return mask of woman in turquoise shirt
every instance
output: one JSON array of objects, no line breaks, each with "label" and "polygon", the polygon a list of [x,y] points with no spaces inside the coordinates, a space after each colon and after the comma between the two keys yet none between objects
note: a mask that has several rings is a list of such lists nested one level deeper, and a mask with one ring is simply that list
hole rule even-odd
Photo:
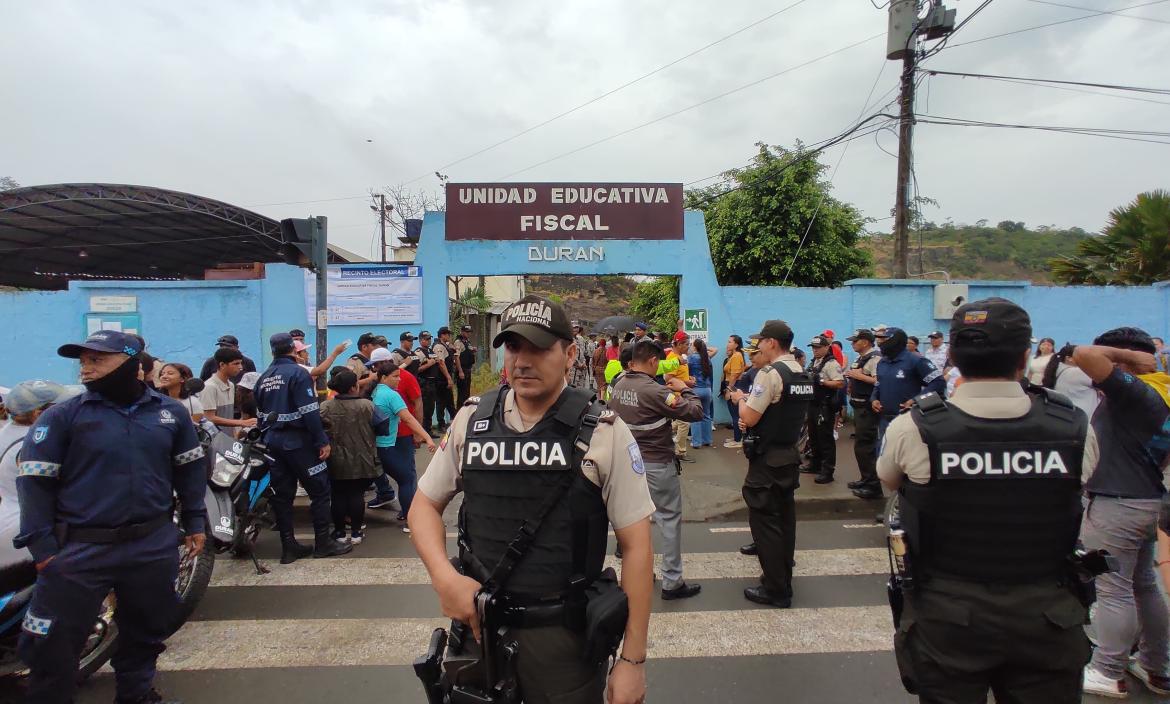
[{"label": "woman in turquoise shirt", "polygon": [[[413,416],[397,389],[400,378],[398,365],[391,361],[383,361],[374,366],[377,382],[372,398],[374,406],[390,418],[388,434],[375,436],[376,451],[383,469],[398,484],[399,496],[404,514],[408,513],[416,489],[417,479],[414,469],[402,460],[396,448],[400,422],[405,423],[417,438],[425,442],[429,451],[433,453],[436,448],[434,441]],[[410,533],[405,522],[402,526],[403,532]]]}]

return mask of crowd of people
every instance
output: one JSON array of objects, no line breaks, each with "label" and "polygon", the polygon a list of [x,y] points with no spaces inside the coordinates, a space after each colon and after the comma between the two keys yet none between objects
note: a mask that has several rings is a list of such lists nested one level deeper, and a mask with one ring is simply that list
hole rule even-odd
[{"label": "crowd of people", "polygon": [[[1170,355],[1161,340],[1135,328],[1115,328],[1080,346],[1033,338],[1026,312],[997,298],[960,308],[949,334],[933,330],[923,343],[894,325],[858,329],[843,340],[825,329],[800,346],[785,322],[771,319],[747,341],[731,334],[721,350],[683,332],[655,333],[639,322],[629,333],[588,335],[550,302],[536,298],[519,302],[495,345],[506,345],[505,376],[512,391],[469,400],[471,370],[477,356],[466,329],[402,334],[396,349],[374,332],[361,335],[351,356],[346,341],[314,367],[301,330],[271,336],[273,364],[259,372],[232,335],[222,335],[197,376],[184,362],[152,358],[142,337],[103,330],[59,353],[81,361],[83,388],[34,379],[0,391],[0,561],[33,560],[44,576],[30,633],[54,618],[79,620],[103,584],[137,570],[154,585],[174,582],[161,551],[148,568],[118,558],[91,575],[84,598],[62,607],[81,567],[67,541],[155,540],[174,525],[155,514],[178,493],[190,552],[203,549],[201,450],[195,427],[236,435],[259,425],[272,458],[273,508],[282,543],[281,562],[345,554],[363,542],[367,510],[391,510],[407,534],[421,495],[427,517],[451,499],[464,463],[493,470],[510,437],[535,437],[542,461],[554,464],[562,414],[561,395],[566,387],[599,434],[580,461],[594,486],[626,481],[623,496],[602,492],[603,511],[618,532],[619,553],[650,549],[637,522],[652,517],[663,538],[661,597],[668,600],[696,597],[702,586],[684,579],[680,466],[713,445],[715,399],[727,403],[732,434],[723,446],[745,453],[750,466],[743,490],[753,541],[740,551],[760,558],[762,581],[743,592],[753,602],[783,608],[791,606],[795,524],[793,496],[801,472],[823,485],[835,481],[837,439],[851,423],[860,478],[849,486],[860,499],[880,499],[884,489],[901,493],[911,546],[922,552],[919,512],[945,533],[968,518],[988,525],[1006,560],[976,568],[925,550],[915,559],[960,583],[946,597],[965,604],[987,598],[964,585],[979,574],[1044,576],[1040,555],[1069,536],[1054,531],[1013,544],[1010,530],[1027,528],[1032,493],[1024,492],[1010,510],[988,512],[1005,494],[979,494],[983,509],[934,487],[949,466],[969,476],[1028,474],[1042,462],[1066,475],[1076,465],[1076,531],[1084,549],[1108,549],[1117,566],[1096,578],[1095,649],[1091,655],[1069,634],[1052,660],[1076,664],[1076,683],[1059,685],[1116,697],[1126,695],[1126,671],[1157,693],[1170,694],[1170,623],[1156,574],[1170,584],[1170,542],[1164,473],[1170,453]],[[158,459],[170,474],[165,493],[152,485],[128,514],[132,524],[113,533],[85,525],[112,525],[121,499],[93,502],[90,485],[121,462],[153,467]],[[59,687],[75,644],[63,635],[24,642],[22,655],[33,668],[30,692]],[[125,651],[113,664],[121,672],[145,673],[161,638],[158,621],[128,621]],[[957,665],[902,640],[899,645],[928,687],[941,692],[954,685],[934,676]],[[293,535],[291,505],[298,484],[309,495],[316,543],[302,547]],[[133,443],[107,443],[100,434],[122,417],[143,417],[167,430],[159,436],[132,422]],[[140,610],[164,603],[150,585],[128,582],[120,599]],[[439,451],[438,468],[419,485],[415,450]],[[979,439],[986,435],[1033,449],[1006,448],[1001,470]],[[482,531],[516,508],[475,505]],[[153,701],[148,679],[129,677],[127,701]],[[1008,649],[1028,627],[983,626]],[[644,657],[644,630],[621,657],[636,667]],[[498,449],[486,454],[463,453],[469,432]],[[949,546],[975,564],[991,555],[961,542]],[[476,484],[477,502],[506,500],[490,484]],[[1057,526],[1064,509],[1051,502],[1036,515]],[[597,498],[594,489],[578,489],[573,512]],[[61,539],[59,511],[81,525]],[[923,613],[931,608],[922,594],[905,597]],[[324,377],[329,393],[319,402],[315,381]],[[480,546],[507,544],[503,532]],[[1032,609],[1004,597],[1005,609]],[[72,466],[82,445],[88,462]],[[57,484],[64,472],[81,479]],[[66,454],[70,437],[84,440]]]}]

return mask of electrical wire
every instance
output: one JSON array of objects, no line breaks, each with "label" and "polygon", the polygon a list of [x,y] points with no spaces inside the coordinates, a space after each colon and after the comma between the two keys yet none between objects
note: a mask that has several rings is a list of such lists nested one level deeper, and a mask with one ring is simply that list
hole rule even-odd
[{"label": "electrical wire", "polygon": [[[602,100],[678,64],[721,43],[774,18],[802,4],[809,0],[798,0],[780,9],[684,55],[571,108],[516,133],[508,137],[441,166],[434,171],[439,172],[473,158],[521,137]],[[403,185],[409,184],[431,175],[430,173],[415,178]]]},{"label": "electrical wire", "polygon": [[[1028,0],[1031,2],[1070,9],[1093,12],[1098,12],[1095,8],[1091,8],[1055,2],[1048,0]],[[1104,13],[1126,18],[1146,21],[1164,24],[1170,24],[1170,20],[1140,16],[1126,15],[1119,11],[1104,11]]]},{"label": "electrical wire", "polygon": [[1164,95],[1170,95],[1170,88],[1154,88],[1125,85],[1038,78],[1032,77],[1021,77],[987,74],[960,72],[930,69],[920,69],[921,74],[976,78],[1005,81],[1027,81],[1037,83],[1047,83],[1061,85],[1079,86]]},{"label": "electrical wire", "polygon": [[[816,206],[803,235],[793,256],[781,285],[786,285],[796,262],[810,233],[829,190],[849,149],[850,142],[846,142],[845,147],[842,151],[830,175],[828,184],[822,188]],[[882,61],[881,67],[871,86],[869,92],[864,100],[857,119],[860,120],[874,93],[887,63]]]},{"label": "electrical wire", "polygon": [[922,59],[930,58],[943,50],[952,37],[956,34],[992,2],[992,0],[983,0],[985,1],[974,10],[948,34],[943,38],[941,42],[925,54]]},{"label": "electrical wire", "polygon": [[1056,26],[1101,16],[1110,15],[1138,8],[1170,2],[1170,0],[1150,0],[1146,2],[1108,11],[1098,11],[1093,14],[1033,26],[998,34],[992,35],[953,45],[952,49],[1004,37],[1054,26]]},{"label": "electrical wire", "polygon": [[1135,96],[1123,95],[1098,91],[1039,83],[1035,83],[1028,81],[1012,81],[1011,84],[1074,92],[1086,94],[1147,103],[1166,105],[1170,105],[1170,101],[1165,101],[1139,97]]},{"label": "electrical wire", "polygon": [[504,180],[538,167],[591,148],[654,124],[716,101],[808,66],[884,36],[884,31],[848,45],[825,54],[729,90],[701,101],[607,136],[494,179],[496,181]]},{"label": "electrical wire", "polygon": [[916,118],[918,123],[966,127],[980,127],[1014,129],[1059,132],[1147,143],[1170,145],[1170,141],[1159,139],[1150,139],[1147,137],[1161,137],[1170,140],[1170,132],[1145,131],[1141,130],[1123,130],[1108,128],[1097,128],[999,123],[928,115],[920,115]]}]

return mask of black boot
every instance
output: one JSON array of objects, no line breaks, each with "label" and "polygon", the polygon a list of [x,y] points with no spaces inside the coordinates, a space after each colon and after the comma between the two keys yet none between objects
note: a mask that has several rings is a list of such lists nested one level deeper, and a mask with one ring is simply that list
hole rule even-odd
[{"label": "black boot", "polygon": [[321,558],[342,555],[351,552],[353,548],[352,544],[340,542],[333,538],[331,532],[328,527],[315,530],[315,546],[312,550],[313,558]]},{"label": "black boot", "polygon": [[313,553],[313,548],[299,543],[291,532],[281,534],[282,550],[280,564],[290,564]]},{"label": "black boot", "polygon": [[834,481],[833,470],[826,470],[822,469],[817,475],[814,480],[815,484],[827,484]]},{"label": "black boot", "polygon": [[136,699],[131,700],[119,698],[115,700],[115,704],[182,704],[177,700],[164,700],[160,694],[152,687],[147,693]]}]

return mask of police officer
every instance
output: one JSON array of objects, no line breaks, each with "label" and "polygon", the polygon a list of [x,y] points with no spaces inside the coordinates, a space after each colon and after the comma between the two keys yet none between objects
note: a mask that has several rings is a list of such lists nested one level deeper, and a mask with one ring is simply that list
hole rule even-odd
[{"label": "police officer", "polygon": [[[274,461],[271,471],[271,484],[275,493],[271,502],[282,545],[281,564],[288,564],[311,554],[315,557],[328,557],[348,553],[353,546],[336,541],[331,534],[331,507],[327,463],[331,448],[322,424],[316,392],[310,374],[295,361],[292,337],[287,333],[276,333],[270,339],[273,361],[256,382],[254,392],[261,426],[265,428],[264,440]],[[313,548],[300,544],[294,536],[292,506],[298,480],[310,497],[315,543]]]},{"label": "police officer", "polygon": [[391,352],[392,359],[399,367],[417,376],[419,375],[419,366],[422,360],[413,348],[413,343],[416,338],[409,331],[400,334],[400,346]]},{"label": "police officer", "polygon": [[749,393],[736,389],[731,398],[738,404],[741,422],[749,431],[745,437],[744,448],[750,462],[742,492],[749,511],[749,524],[763,573],[761,584],[744,589],[744,597],[753,602],[784,608],[791,607],[796,522],[794,493],[799,484],[800,455],[797,443],[815,393],[812,378],[795,360],[790,350],[794,336],[788,324],[781,320],[768,320],[753,338],[753,346],[769,365],[760,367]]},{"label": "police officer", "polygon": [[80,653],[95,624],[101,603],[113,589],[117,602],[118,647],[111,661],[116,673],[117,703],[162,702],[152,685],[157,659],[175,625],[178,604],[174,586],[178,571],[178,536],[171,507],[176,493],[181,505],[180,519],[189,553],[196,556],[204,547],[206,525],[204,455],[189,414],[180,402],[147,388],[138,378],[144,343],[139,336],[100,330],[78,344],[67,344],[57,350],[60,356],[79,360],[85,393],[48,408],[32,426],[19,456],[17,484],[21,514],[21,530],[13,544],[30,550],[39,573],[17,650],[29,668],[28,703],[73,702]]},{"label": "police officer", "polygon": [[996,297],[959,306],[953,317],[950,332],[951,356],[966,380],[949,402],[934,392],[918,397],[912,410],[890,423],[877,468],[884,486],[900,492],[900,518],[909,550],[908,569],[914,587],[906,591],[895,646],[903,681],[926,702],[985,702],[990,689],[997,701],[1054,704],[1081,702],[1081,671],[1091,652],[1083,627],[1087,619],[1087,607],[1075,593],[1067,562],[1077,545],[1082,480],[1096,464],[1096,441],[1085,415],[1065,398],[1034,386],[1026,393],[1020,382],[1026,369],[1032,332],[1029,315],[1016,304]]},{"label": "police officer", "polygon": [[453,344],[457,363],[457,389],[456,410],[461,407],[470,398],[471,378],[476,360],[476,348],[469,339],[473,328],[469,325],[465,325],[460,328],[460,333],[456,338]]},{"label": "police officer", "polygon": [[436,410],[438,414],[438,428],[440,433],[445,432],[448,422],[447,417],[453,418],[457,411],[454,401],[454,391],[457,363],[457,359],[452,347],[450,327],[443,326],[437,331],[438,338],[432,347],[437,362],[436,367],[439,373],[436,385]]},{"label": "police officer", "polygon": [[928,359],[907,350],[908,336],[899,328],[883,326],[875,335],[882,355],[877,367],[877,379],[871,399],[871,407],[879,415],[878,434],[879,447],[889,423],[909,407],[916,396],[925,393],[937,393],[945,396],[946,382],[942,372]]},{"label": "police officer", "polygon": [[883,497],[876,471],[876,452],[878,416],[869,402],[876,382],[877,367],[880,354],[874,345],[875,337],[871,330],[859,329],[847,339],[858,356],[844,375],[848,380],[848,399],[853,412],[854,424],[854,451],[861,478],[849,483],[849,487],[858,498],[875,499]]},{"label": "police officer", "polygon": [[836,452],[835,424],[839,407],[836,403],[839,391],[844,388],[845,382],[841,367],[832,353],[832,341],[822,334],[813,338],[809,345],[812,349],[813,359],[809,364],[808,370],[814,384],[814,396],[807,420],[811,451],[809,466],[800,468],[802,472],[816,474],[814,481],[818,484],[832,483],[835,470]]},{"label": "police officer", "polygon": [[[606,663],[586,662],[582,656],[585,639],[580,629],[564,626],[566,600],[598,576],[605,556],[607,528],[612,523],[623,554],[621,584],[628,598],[629,612],[620,654],[609,676],[608,701],[615,704],[632,704],[644,698],[646,645],[652,586],[652,563],[649,518],[654,511],[638,446],[624,422],[585,392],[566,386],[565,378],[577,355],[567,314],[559,304],[531,294],[506,308],[494,346],[505,345],[505,367],[510,385],[472,399],[460,410],[421,481],[408,518],[415,545],[429,573],[445,616],[470,625],[478,641],[480,634],[474,599],[487,575],[501,563],[519,527],[533,516],[552,491],[561,491],[559,500],[538,527],[532,545],[517,563],[499,598],[518,606],[506,624],[519,644],[518,677],[523,700],[529,704],[600,704],[606,687]],[[461,557],[471,576],[460,575],[448,561],[442,512],[461,488],[464,493],[460,518]],[[540,604],[543,616],[524,607]]]},{"label": "police officer", "polygon": [[416,361],[415,366],[422,393],[423,409],[423,428],[434,437],[439,435],[432,430],[435,411],[438,400],[438,391],[441,378],[437,358],[431,346],[432,337],[429,331],[423,329],[418,338],[420,344],[419,348],[413,351],[413,357]]}]

